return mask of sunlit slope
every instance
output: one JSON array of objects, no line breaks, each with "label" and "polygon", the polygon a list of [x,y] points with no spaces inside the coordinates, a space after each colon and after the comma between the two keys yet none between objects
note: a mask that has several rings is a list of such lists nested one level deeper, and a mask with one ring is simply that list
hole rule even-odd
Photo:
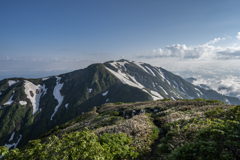
[{"label": "sunlit slope", "polygon": [[179,76],[172,73],[160,67],[151,66],[150,64],[135,62],[122,59],[118,61],[111,61],[104,63],[107,69],[119,79],[123,83],[127,84],[140,89],[151,95],[154,100],[168,98],[175,100],[180,99],[194,99],[198,98],[207,99],[216,99],[224,102],[230,104],[240,104],[240,100],[237,98],[222,95],[213,90],[206,90],[198,86],[196,86],[188,82]]},{"label": "sunlit slope", "polygon": [[120,101],[127,102],[131,102],[151,100],[151,97],[146,93],[137,88],[121,83],[118,79],[107,70],[103,64],[94,64],[84,69],[83,69],[60,75],[37,79],[30,79],[16,78],[6,79],[0,82],[0,89],[1,93],[0,98],[0,145],[5,145],[12,148],[26,144],[30,139],[34,139],[57,125],[60,125],[88,111],[94,107],[110,102],[116,102]]}]

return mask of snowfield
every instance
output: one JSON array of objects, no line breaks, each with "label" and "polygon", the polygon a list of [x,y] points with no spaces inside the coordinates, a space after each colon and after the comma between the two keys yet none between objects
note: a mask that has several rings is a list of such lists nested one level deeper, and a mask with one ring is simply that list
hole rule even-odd
[{"label": "snowfield", "polygon": [[2,105],[10,105],[14,102],[13,101],[12,99],[15,93],[15,91],[13,91],[13,93],[9,100],[5,103]]},{"label": "snowfield", "polygon": [[123,73],[119,70],[117,71],[119,72],[116,72],[106,67],[106,69],[116,76],[119,80],[120,80],[125,84],[127,84],[134,87],[142,89],[144,88],[144,86],[137,82],[134,78],[134,77],[131,76],[127,74]]},{"label": "snowfield", "polygon": [[27,96],[27,98],[31,101],[33,108],[33,115],[38,111],[39,107],[40,100],[41,96],[44,96],[47,92],[47,88],[45,88],[45,84],[42,85],[44,86],[38,85],[36,85],[29,81],[25,80],[24,89],[25,87],[25,92]]},{"label": "snowfield", "polygon": [[55,77],[57,78],[56,82],[56,86],[54,88],[53,95],[58,102],[58,104],[55,108],[54,112],[51,117],[50,120],[52,120],[53,116],[54,116],[58,109],[61,105],[63,101],[64,97],[64,96],[61,95],[60,91],[62,88],[64,84],[65,83],[60,83],[61,77]]},{"label": "snowfield", "polygon": [[9,87],[19,82],[19,79],[18,81],[12,80],[10,80],[8,81]]},{"label": "snowfield", "polygon": [[20,101],[18,102],[22,105],[26,105],[28,103],[25,101]]}]

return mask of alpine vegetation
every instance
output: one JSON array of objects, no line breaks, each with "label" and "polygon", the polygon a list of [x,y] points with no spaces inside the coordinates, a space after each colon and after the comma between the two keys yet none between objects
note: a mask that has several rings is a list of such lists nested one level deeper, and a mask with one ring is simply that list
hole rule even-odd
[{"label": "alpine vegetation", "polygon": [[[56,159],[121,159],[142,158],[173,159],[186,159],[189,145],[192,147],[191,153],[199,150],[196,155],[202,155],[205,151],[198,147],[205,144],[211,147],[219,146],[214,153],[220,159],[225,156],[237,158],[239,147],[233,142],[234,138],[238,143],[238,129],[235,124],[238,124],[238,106],[240,102],[238,98],[222,95],[212,90],[193,85],[182,78],[160,67],[156,67],[149,64],[130,61],[122,59],[118,61],[112,61],[90,65],[86,68],[63,74],[35,79],[13,78],[0,81],[0,139],[1,153],[4,159],[18,159],[25,159],[48,159],[55,156]],[[218,136],[217,132],[234,137],[222,137],[221,142],[215,139],[213,143],[209,144],[210,139],[202,137],[202,132],[208,129],[213,128]],[[233,128],[215,128],[219,125]],[[183,158],[178,153],[186,153]],[[215,134],[209,131],[210,136]],[[186,127],[191,128],[185,132]],[[188,148],[178,149],[183,146]],[[76,147],[82,148],[76,150]]]}]

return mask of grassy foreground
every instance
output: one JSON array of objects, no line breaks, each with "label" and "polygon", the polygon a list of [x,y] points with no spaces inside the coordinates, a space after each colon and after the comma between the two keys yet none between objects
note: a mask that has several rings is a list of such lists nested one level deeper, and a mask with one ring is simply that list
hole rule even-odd
[{"label": "grassy foreground", "polygon": [[136,103],[122,103],[108,104],[95,108],[81,116],[51,130],[40,137],[36,140],[31,141],[25,146],[19,149],[14,149],[8,150],[7,147],[0,147],[0,154],[4,155],[2,159],[152,159],[189,160],[203,160],[224,159],[234,160],[240,159],[240,106],[236,106],[224,104],[219,101],[198,99],[192,100],[184,100],[174,101],[166,99],[160,101],[156,101]]}]

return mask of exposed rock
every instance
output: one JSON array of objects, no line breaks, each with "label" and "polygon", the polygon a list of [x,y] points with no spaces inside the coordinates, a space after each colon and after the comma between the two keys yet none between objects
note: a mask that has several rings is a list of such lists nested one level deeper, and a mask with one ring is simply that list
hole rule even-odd
[{"label": "exposed rock", "polygon": [[132,110],[132,117],[135,115],[136,111],[134,110]]},{"label": "exposed rock", "polygon": [[123,112],[122,117],[125,117],[126,116],[125,112]]},{"label": "exposed rock", "polygon": [[144,113],[144,110],[142,109],[140,109],[139,114]]}]

